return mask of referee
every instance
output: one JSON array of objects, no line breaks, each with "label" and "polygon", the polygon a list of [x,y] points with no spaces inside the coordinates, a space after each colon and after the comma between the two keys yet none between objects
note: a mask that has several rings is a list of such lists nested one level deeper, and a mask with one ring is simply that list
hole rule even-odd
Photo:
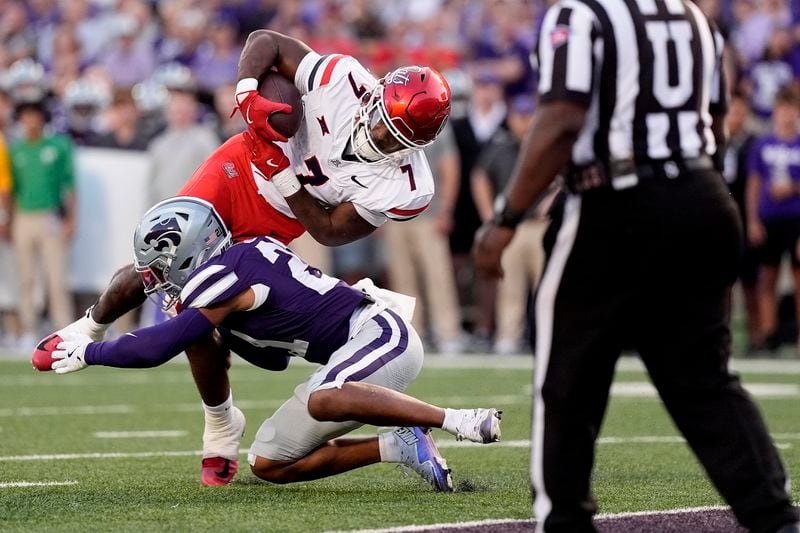
[{"label": "referee", "polygon": [[624,345],[636,347],[667,409],[714,484],[742,524],[754,532],[798,532],[798,513],[791,505],[786,474],[758,410],[727,367],[730,353],[729,299],[741,249],[742,231],[737,211],[718,170],[725,105],[721,38],[694,3],[682,0],[560,0],[545,15],[538,47],[540,102],[513,177],[495,206],[495,220],[479,229],[473,252],[478,270],[487,277],[502,276],[501,257],[525,211],[561,171],[568,191],[562,214],[550,227],[552,245],[536,301],[536,366],[532,462],[538,529],[550,532],[594,531],[591,518],[596,509],[589,487],[595,441],[600,430],[616,362]]}]

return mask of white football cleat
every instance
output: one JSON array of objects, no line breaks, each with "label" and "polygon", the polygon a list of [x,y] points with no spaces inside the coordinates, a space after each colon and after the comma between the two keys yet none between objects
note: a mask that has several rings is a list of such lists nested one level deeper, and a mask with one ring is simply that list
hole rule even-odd
[{"label": "white football cleat", "polygon": [[468,409],[462,410],[463,416],[460,423],[457,427],[457,432],[456,436],[459,441],[466,440],[484,444],[499,441],[501,436],[500,423],[503,412],[493,408],[480,408],[478,409]]}]

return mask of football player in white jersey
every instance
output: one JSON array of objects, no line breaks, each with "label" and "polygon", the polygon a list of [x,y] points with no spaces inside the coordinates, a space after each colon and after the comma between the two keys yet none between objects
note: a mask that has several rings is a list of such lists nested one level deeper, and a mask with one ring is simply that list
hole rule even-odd
[{"label": "football player in white jersey", "polygon": [[[313,237],[324,245],[339,245],[370,233],[389,219],[408,220],[425,210],[434,194],[433,176],[421,148],[431,143],[445,124],[450,108],[450,90],[444,78],[432,68],[415,66],[401,67],[378,80],[354,58],[337,54],[321,56],[299,41],[273,31],[259,30],[249,36],[240,59],[236,101],[243,115],[257,135],[265,141],[277,141],[290,161],[290,167],[267,178],[272,160],[254,155],[253,168],[261,194],[282,213],[298,218]],[[303,97],[305,118],[298,131],[288,142],[271,128],[268,121],[270,106],[257,92],[258,80],[273,66],[285,77],[293,81]],[[337,208],[326,210],[320,203]]]},{"label": "football player in white jersey", "polygon": [[[442,75],[427,67],[401,67],[379,81],[353,58],[340,55],[320,56],[300,41],[270,30],[257,30],[250,35],[240,58],[236,104],[248,124],[248,133],[231,138],[197,170],[182,193],[203,198],[216,207],[237,241],[259,234],[276,237],[286,244],[305,229],[320,243],[329,246],[343,245],[368,235],[388,219],[406,220],[425,210],[434,192],[433,179],[421,148],[432,142],[448,118],[450,107],[450,90]],[[232,399],[227,374],[229,350],[218,336],[211,335],[185,349],[205,410],[204,452],[201,479],[205,485],[230,483],[236,468],[217,469],[217,465],[237,463],[241,434],[232,430]],[[57,332],[76,331],[101,341],[110,323],[141,304],[146,297],[140,274],[130,264],[116,272],[105,292],[82,318]],[[272,68],[295,83],[303,96],[306,117],[297,135],[288,140],[273,130],[267,120],[272,113],[286,111],[287,106],[267,100],[258,94],[258,80]],[[264,212],[253,213],[261,201]],[[243,180],[255,180],[255,187]]]}]

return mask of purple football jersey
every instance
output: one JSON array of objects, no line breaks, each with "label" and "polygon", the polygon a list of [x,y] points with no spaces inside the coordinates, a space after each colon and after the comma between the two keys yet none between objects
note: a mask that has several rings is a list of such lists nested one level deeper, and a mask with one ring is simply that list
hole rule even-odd
[{"label": "purple football jersey", "polygon": [[[288,355],[303,357],[307,360],[324,364],[334,352],[348,340],[350,320],[353,311],[365,301],[365,294],[307,264],[282,244],[269,238],[258,238],[237,244],[219,256],[208,261],[191,274],[181,294],[183,308],[202,308],[212,306],[252,288],[257,299],[252,310],[230,314],[219,328],[231,348],[246,359],[260,366],[281,368]],[[264,358],[276,358],[277,361],[252,361],[253,356]]]}]

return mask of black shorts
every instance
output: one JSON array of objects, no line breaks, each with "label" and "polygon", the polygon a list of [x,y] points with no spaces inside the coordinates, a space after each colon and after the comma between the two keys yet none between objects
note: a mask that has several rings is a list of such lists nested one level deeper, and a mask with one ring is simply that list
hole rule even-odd
[{"label": "black shorts", "polygon": [[800,237],[800,217],[791,217],[772,220],[764,223],[766,234],[766,242],[760,247],[759,254],[762,265],[778,266],[786,253],[790,254],[793,267],[800,267],[800,260],[796,251],[797,244]]}]

